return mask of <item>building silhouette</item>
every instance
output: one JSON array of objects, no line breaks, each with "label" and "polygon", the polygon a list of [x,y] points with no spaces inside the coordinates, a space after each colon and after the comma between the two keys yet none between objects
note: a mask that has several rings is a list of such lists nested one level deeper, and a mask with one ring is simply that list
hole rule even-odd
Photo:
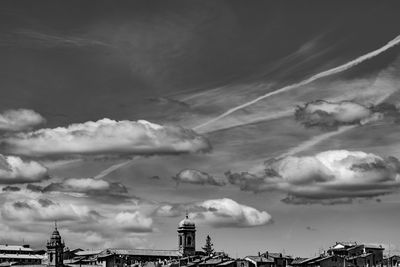
[{"label": "building silhouette", "polygon": [[50,238],[51,239],[47,241],[47,246],[48,262],[48,266],[61,267],[63,266],[63,251],[65,246],[64,242],[61,238],[60,234],[57,228],[57,224],[55,222],[55,228]]},{"label": "building silhouette", "polygon": [[187,212],[185,218],[181,221],[179,223],[177,233],[178,231],[178,244],[179,252],[180,252],[182,256],[191,256],[195,255],[196,251],[195,241],[195,235],[196,229],[195,224],[189,217]]}]

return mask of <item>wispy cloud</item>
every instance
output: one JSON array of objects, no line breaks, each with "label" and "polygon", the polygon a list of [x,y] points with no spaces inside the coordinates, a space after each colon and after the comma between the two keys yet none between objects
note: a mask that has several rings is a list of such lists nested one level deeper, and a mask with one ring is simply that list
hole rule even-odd
[{"label": "wispy cloud", "polygon": [[297,83],[289,85],[258,97],[254,99],[243,104],[237,106],[228,110],[220,115],[197,126],[193,129],[197,130],[228,116],[233,113],[239,110],[243,109],[269,97],[285,92],[287,92],[300,87],[308,84],[324,77],[327,77],[347,70],[365,61],[374,57],[399,44],[400,42],[400,36],[398,36],[390,41],[385,45],[376,50],[373,51],[359,57],[344,64],[334,68],[321,72],[310,77]]}]

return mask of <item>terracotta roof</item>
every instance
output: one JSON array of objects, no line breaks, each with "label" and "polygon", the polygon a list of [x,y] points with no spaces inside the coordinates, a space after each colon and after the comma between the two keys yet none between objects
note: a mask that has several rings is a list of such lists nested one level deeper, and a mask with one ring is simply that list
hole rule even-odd
[{"label": "terracotta roof", "polygon": [[374,253],[365,253],[367,254],[356,255],[358,256],[349,257],[348,260],[352,260],[358,258],[364,258],[369,256],[373,254]]},{"label": "terracotta roof", "polygon": [[251,261],[255,262],[259,262],[274,263],[274,260],[272,259],[261,256],[246,256],[245,259],[249,259]]},{"label": "terracotta roof", "polygon": [[[285,255],[281,253],[274,253],[268,252],[268,253],[268,257],[277,258],[282,258],[280,257],[290,259],[293,257],[286,255]],[[264,253],[263,256],[266,256],[267,254],[267,253]]]},{"label": "terracotta roof", "polygon": [[366,243],[365,248],[375,249],[379,249],[384,250],[384,248],[382,246],[378,245],[371,244],[367,244]]},{"label": "terracotta roof", "polygon": [[310,262],[307,262],[310,264],[317,263],[331,258],[335,256],[327,256],[325,257],[320,257]]},{"label": "terracotta roof", "polygon": [[104,250],[82,250],[75,253],[78,256],[86,256],[95,255],[100,253]]},{"label": "terracotta roof", "polygon": [[11,251],[26,251],[33,252],[33,249],[24,247],[19,245],[0,245],[0,250]]},{"label": "terracotta roof", "polygon": [[225,266],[230,264],[235,263],[235,260],[230,260],[223,262],[217,265],[220,266]]},{"label": "terracotta roof", "polygon": [[213,264],[217,265],[215,264],[220,264],[224,262],[224,260],[219,258],[210,258],[212,259],[208,259],[198,264],[201,265],[206,265]]},{"label": "terracotta roof", "polygon": [[0,253],[0,258],[5,259],[9,258],[12,259],[43,259],[43,256],[39,255],[21,254],[6,254]]},{"label": "terracotta roof", "polygon": [[309,258],[296,258],[291,262],[291,266],[292,265],[300,264],[308,259]]},{"label": "terracotta roof", "polygon": [[110,249],[106,249],[99,253],[99,257],[106,257],[112,254],[125,255],[146,256],[150,256],[173,257],[177,257],[181,256],[181,253],[177,250],[162,250],[142,249],[116,249],[112,248]]}]

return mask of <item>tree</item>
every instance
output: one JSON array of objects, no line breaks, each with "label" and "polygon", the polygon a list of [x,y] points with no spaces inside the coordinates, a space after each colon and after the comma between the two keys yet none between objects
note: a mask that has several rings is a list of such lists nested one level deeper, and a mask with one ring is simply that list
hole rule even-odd
[{"label": "tree", "polygon": [[204,247],[202,247],[202,248],[207,255],[211,255],[214,251],[213,247],[213,243],[211,242],[211,238],[208,234],[206,238],[206,243]]}]

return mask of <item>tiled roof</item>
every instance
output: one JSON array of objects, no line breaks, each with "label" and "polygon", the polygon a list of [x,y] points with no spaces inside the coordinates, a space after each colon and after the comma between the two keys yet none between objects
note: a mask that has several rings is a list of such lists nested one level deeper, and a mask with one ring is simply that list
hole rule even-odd
[{"label": "tiled roof", "polygon": [[7,251],[27,251],[31,252],[34,251],[30,248],[27,248],[19,245],[0,245],[0,250]]},{"label": "tiled roof", "polygon": [[272,259],[261,256],[248,256],[244,258],[247,259],[248,259],[254,262],[265,262],[274,263],[274,260]]},{"label": "tiled roof", "polygon": [[296,265],[296,264],[298,265],[314,261],[319,259],[320,258],[322,257],[320,256],[316,256],[318,257],[308,258],[297,258],[292,261],[291,265]]},{"label": "tiled roof", "polygon": [[369,256],[373,254],[374,253],[365,253],[367,254],[356,255],[358,256],[349,257],[348,260],[352,260],[358,258],[364,258]]},{"label": "tiled roof", "polygon": [[[283,253],[274,253],[268,252],[268,257],[277,258],[282,258],[280,257],[290,259],[293,257],[286,255],[281,254]],[[266,256],[267,253],[262,254],[265,256]]]},{"label": "tiled roof", "polygon": [[381,246],[373,244],[367,244],[366,243],[365,248],[376,249],[380,249],[384,250],[385,249]]},{"label": "tiled roof", "polygon": [[82,250],[75,253],[78,256],[86,256],[95,255],[100,253],[104,250]]},{"label": "tiled roof", "polygon": [[291,262],[291,266],[292,265],[300,264],[308,259],[309,258],[296,258]]},{"label": "tiled roof", "polygon": [[223,262],[223,259],[221,259],[215,258],[217,259],[212,258],[207,260],[206,260],[198,264],[200,265],[204,265],[215,264],[219,264]]},{"label": "tiled roof", "polygon": [[5,259],[43,259],[43,256],[39,255],[20,254],[6,254],[0,253],[0,258]]},{"label": "tiled roof", "polygon": [[99,257],[104,257],[108,256],[112,254],[125,255],[146,256],[150,256],[173,257],[177,257],[181,256],[180,252],[176,250],[162,250],[142,249],[117,249],[111,248],[113,249],[109,249],[103,250],[100,254],[99,252]]},{"label": "tiled roof", "polygon": [[310,264],[317,263],[331,258],[335,256],[328,256],[326,257],[320,257],[312,261],[308,262]]},{"label": "tiled roof", "polygon": [[235,263],[235,260],[230,260],[223,262],[217,265],[220,266],[225,266],[230,264]]}]

